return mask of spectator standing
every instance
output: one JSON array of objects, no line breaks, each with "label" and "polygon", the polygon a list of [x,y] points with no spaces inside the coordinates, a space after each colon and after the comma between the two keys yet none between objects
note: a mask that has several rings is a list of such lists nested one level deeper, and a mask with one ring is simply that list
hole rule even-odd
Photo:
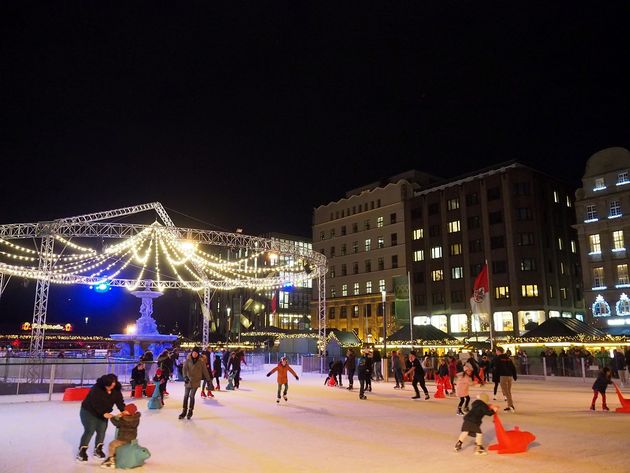
[{"label": "spectator standing", "polygon": [[507,398],[508,406],[503,410],[507,412],[514,412],[515,410],[511,392],[512,382],[517,380],[517,376],[516,369],[513,362],[502,347],[497,347],[496,350],[497,357],[495,357],[497,373],[500,380],[500,384],[503,394]]}]

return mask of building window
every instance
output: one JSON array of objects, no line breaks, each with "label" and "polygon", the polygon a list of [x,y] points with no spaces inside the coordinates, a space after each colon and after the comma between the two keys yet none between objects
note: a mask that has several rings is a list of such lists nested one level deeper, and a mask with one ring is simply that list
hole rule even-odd
[{"label": "building window", "polygon": [[377,228],[379,228],[383,227],[384,222],[384,218],[382,217],[378,217],[377,220]]},{"label": "building window", "polygon": [[613,231],[613,251],[617,250],[621,250],[625,249],[623,230]]},{"label": "building window", "polygon": [[521,260],[520,267],[521,271],[536,271],[536,262],[535,258],[522,258]]},{"label": "building window", "polygon": [[460,231],[460,220],[456,220],[448,223],[448,233],[455,233]]},{"label": "building window", "polygon": [[518,221],[527,221],[532,220],[532,213],[530,208],[526,207],[524,208],[517,208],[517,210],[516,217]]},{"label": "building window", "polygon": [[619,264],[621,265],[617,265],[617,284],[621,285],[625,285],[629,284],[628,269],[628,265],[626,264]]},{"label": "building window", "polygon": [[367,294],[371,294],[372,292],[372,281],[367,281],[366,284],[366,292]]},{"label": "building window", "polygon": [[368,219],[367,218],[364,222],[364,230],[370,230],[370,220]]},{"label": "building window", "polygon": [[459,266],[457,267],[452,267],[451,270],[451,279],[462,279],[463,277],[463,267]]},{"label": "building window", "polygon": [[336,296],[336,287],[333,285],[331,285],[330,288],[330,292],[331,298],[335,298]]},{"label": "building window", "polygon": [[500,332],[510,332],[514,331],[513,316],[512,312],[508,311],[503,311],[499,312],[495,312],[493,315],[494,321],[494,327],[495,331]]},{"label": "building window", "polygon": [[353,244],[352,250],[354,254],[358,253],[358,241],[354,241]]},{"label": "building window", "polygon": [[365,251],[368,252],[371,250],[371,239],[366,239],[365,242]]},{"label": "building window", "polygon": [[464,302],[464,292],[460,290],[453,290],[455,291],[451,291],[451,302],[455,303],[459,303]]},{"label": "building window", "polygon": [[566,205],[568,208],[572,207],[572,203],[570,198],[568,194],[566,197]]},{"label": "building window", "polygon": [[346,226],[344,225],[345,226],[341,226],[341,235],[344,236],[346,235]]},{"label": "building window", "polygon": [[577,247],[575,239],[570,241],[571,251],[573,253],[577,253]]},{"label": "building window", "polygon": [[322,231],[320,233],[320,240],[324,240],[325,238],[325,233],[326,232]]},{"label": "building window", "polygon": [[345,243],[341,245],[341,254],[342,256],[346,255],[347,251],[347,248]]},{"label": "building window", "polygon": [[384,270],[384,259],[383,257],[379,257],[377,261],[378,272]]},{"label": "building window", "polygon": [[487,190],[487,200],[490,201],[500,199],[501,195],[501,192],[500,187],[495,187]]},{"label": "building window", "polygon": [[371,272],[371,260],[366,260],[365,263],[365,272],[367,273]]},{"label": "building window", "polygon": [[493,274],[501,274],[505,273],[507,269],[507,265],[505,260],[502,260],[498,261],[493,261],[492,264],[492,268]]},{"label": "building window", "polygon": [[414,283],[424,283],[425,281],[424,272],[415,272],[414,275]]},{"label": "building window", "polygon": [[424,259],[424,250],[415,250],[413,254],[414,262],[423,261]]},{"label": "building window", "polygon": [[385,280],[384,279],[380,279],[379,282],[379,292],[381,292],[381,293],[386,290],[385,284]]},{"label": "building window", "polygon": [[563,300],[567,300],[568,296],[567,293],[567,289],[565,287],[561,287],[560,289],[560,293],[561,297]]},{"label": "building window", "polygon": [[630,183],[628,171],[627,170],[618,174],[617,185],[623,185],[629,183]]},{"label": "building window", "polygon": [[537,285],[533,284],[534,285],[522,285],[521,287],[522,293],[522,297],[538,297],[538,289]]},{"label": "building window", "polygon": [[343,284],[342,287],[342,296],[344,297],[348,296],[348,286],[347,284]]},{"label": "building window", "polygon": [[462,252],[462,244],[460,243],[454,243],[450,245],[450,254],[451,256],[460,255]]},{"label": "building window", "polygon": [[439,269],[440,270],[434,270],[431,272],[432,280],[433,281],[442,281],[443,279],[443,270]]},{"label": "building window", "polygon": [[417,229],[413,230],[413,240],[418,240],[423,238],[423,229]]},{"label": "building window", "polygon": [[610,315],[610,307],[608,303],[604,299],[601,295],[598,295],[595,300],[595,301],[592,305],[592,311],[594,317],[600,317],[604,316],[605,317]]},{"label": "building window", "polygon": [[429,215],[434,215],[439,213],[439,204],[437,203],[433,203],[428,205],[428,211]]},{"label": "building window", "polygon": [[341,267],[341,274],[342,276],[346,276],[347,274],[347,266],[346,264],[342,264]]},{"label": "building window", "polygon": [[411,218],[415,220],[423,218],[422,217],[422,208],[420,207],[416,207],[411,210]]},{"label": "building window", "polygon": [[466,202],[467,206],[470,206],[479,204],[479,200],[478,195],[477,193],[471,193],[466,195]]},{"label": "building window", "polygon": [[436,225],[431,225],[429,228],[429,236],[431,237],[435,237],[440,235],[441,233],[440,225],[438,224],[434,224]]},{"label": "building window", "polygon": [[589,235],[590,251],[589,255],[590,254],[601,254],[600,234],[593,234],[593,235]]},{"label": "building window", "polygon": [[471,277],[476,278],[479,273],[480,273],[483,266],[483,264],[479,263],[475,264],[471,264],[470,267],[470,273]]},{"label": "building window", "polygon": [[398,268],[398,255],[392,255],[391,260],[392,269]]},{"label": "building window", "polygon": [[481,221],[479,216],[470,216],[472,217],[468,217],[468,228],[471,229],[475,229],[480,227],[480,225]]},{"label": "building window", "polygon": [[329,319],[335,319],[335,307],[330,307],[329,310]]},{"label": "building window", "polygon": [[392,233],[390,236],[391,246],[396,246],[397,244],[397,233]]},{"label": "building window", "polygon": [[495,299],[509,299],[509,286],[496,286],[495,289]]},{"label": "building window", "polygon": [[502,222],[502,212],[500,211],[496,211],[494,212],[490,212],[488,218],[489,216],[489,223],[492,224],[497,224]]},{"label": "building window", "polygon": [[431,258],[434,259],[442,258],[442,248],[441,246],[431,247]]},{"label": "building window", "polygon": [[563,242],[562,238],[559,237],[557,241],[558,245],[558,250],[563,250]]},{"label": "building window", "polygon": [[596,178],[595,181],[594,191],[596,191],[606,189],[605,181],[603,177],[601,178]]},{"label": "building window", "polygon": [[384,238],[383,236],[379,236],[377,241],[377,245],[379,249],[384,248]]},{"label": "building window", "polygon": [[594,221],[598,219],[598,215],[596,207],[596,205],[587,205],[586,208],[586,220],[587,222],[592,221]]},{"label": "building window", "polygon": [[460,202],[458,197],[454,198],[447,201],[447,208],[449,211],[459,209],[460,207]]},{"label": "building window", "polygon": [[367,304],[365,305],[364,306],[364,316],[367,317],[371,317],[372,313],[371,307],[373,306],[371,304]]},{"label": "building window", "polygon": [[534,234],[530,232],[525,232],[527,233],[519,233],[517,241],[517,245],[520,246],[529,246],[534,245]]},{"label": "building window", "polygon": [[343,319],[347,319],[347,307],[344,306],[340,308],[340,318]]},{"label": "building window", "polygon": [[468,331],[468,319],[467,314],[452,314],[450,318],[451,328],[451,332],[461,333]]},{"label": "building window", "polygon": [[490,245],[491,249],[495,249],[504,248],[505,246],[505,237],[503,236],[496,236],[490,238]]},{"label": "building window", "polygon": [[330,250],[330,254],[331,258],[334,257],[335,257],[335,248],[333,245]]},{"label": "building window", "polygon": [[444,294],[441,292],[435,292],[433,293],[432,294],[432,301],[433,305],[437,305],[445,303],[444,302]]},{"label": "building window", "polygon": [[554,189],[553,194],[554,203],[559,203],[559,196],[557,191],[555,190]]},{"label": "building window", "polygon": [[520,182],[514,184],[514,195],[517,196],[526,196],[530,194],[530,183],[528,182]]},{"label": "building window", "polygon": [[622,216],[621,209],[621,205],[620,201],[617,200],[615,201],[610,202],[610,207],[609,218],[613,218]]},{"label": "building window", "polygon": [[360,293],[360,286],[358,282],[355,282],[353,286],[353,295],[359,295]]},{"label": "building window", "polygon": [[477,239],[473,240],[469,240],[469,251],[470,253],[474,253],[482,251],[483,246],[482,241],[481,239]]},{"label": "building window", "polygon": [[358,262],[354,262],[353,265],[353,274],[355,274],[355,275],[359,273],[359,266]]},{"label": "building window", "polygon": [[396,213],[392,213],[391,215],[390,213],[390,224],[395,224],[397,220],[397,218]]},{"label": "building window", "polygon": [[549,286],[548,291],[549,289],[549,298],[552,299],[554,298],[554,293],[553,286]]}]

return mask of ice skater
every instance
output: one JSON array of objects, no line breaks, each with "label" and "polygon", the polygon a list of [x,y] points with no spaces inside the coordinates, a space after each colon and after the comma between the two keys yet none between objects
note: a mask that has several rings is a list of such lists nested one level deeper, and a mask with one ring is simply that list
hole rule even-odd
[{"label": "ice skater", "polygon": [[282,387],[284,386],[284,389],[282,395],[285,402],[288,401],[287,395],[288,391],[288,371],[295,377],[296,381],[300,380],[298,376],[295,372],[289,365],[286,357],[282,357],[280,363],[269,372],[266,376],[269,377],[275,372],[277,372],[277,382],[278,386],[276,403],[280,403]]},{"label": "ice skater", "polygon": [[461,433],[455,445],[455,451],[458,452],[462,449],[462,445],[467,436],[471,436],[475,437],[476,448],[475,449],[475,455],[486,455],[487,452],[483,445],[483,437],[481,429],[481,424],[484,416],[493,416],[498,409],[497,407],[488,405],[489,400],[487,394],[484,393],[479,395],[472,405],[471,409],[464,417],[464,421],[461,429]]},{"label": "ice skater", "polygon": [[222,375],[222,364],[221,355],[217,354],[216,353],[213,365],[213,367],[212,374],[216,382],[216,388],[219,392],[220,388],[220,379]]},{"label": "ice skater", "polygon": [[445,358],[441,358],[439,362],[438,369],[438,375],[444,382],[445,391],[445,395],[449,395],[449,393],[447,387],[446,380],[448,380],[449,374],[449,369]]},{"label": "ice skater", "polygon": [[200,386],[202,379],[210,380],[210,375],[208,372],[205,362],[200,355],[200,347],[194,347],[191,353],[187,358],[184,364],[183,371],[185,383],[185,391],[183,401],[183,407],[179,419],[187,418],[188,419],[192,418],[195,402],[195,393]]},{"label": "ice skater", "polygon": [[370,380],[370,373],[368,368],[367,361],[365,355],[362,355],[359,359],[357,369],[357,377],[359,381],[360,386],[359,397],[360,400],[367,400],[367,398],[364,393],[365,393],[366,383],[369,378]]},{"label": "ice skater", "polygon": [[472,367],[466,367],[462,373],[458,374],[457,378],[457,382],[455,388],[456,394],[460,399],[457,410],[456,415],[463,416],[464,414],[469,412],[469,405],[470,401],[469,388],[473,384],[473,380],[472,376],[473,372]]},{"label": "ice skater", "polygon": [[612,383],[612,373],[609,367],[603,367],[600,371],[592,387],[593,391],[593,396],[591,405],[589,410],[595,410],[595,404],[599,394],[601,394],[602,400],[602,410],[609,411],[606,402],[606,390],[608,385]]},{"label": "ice skater", "polygon": [[411,364],[411,368],[404,374],[411,377],[413,387],[415,391],[415,396],[412,397],[412,399],[420,399],[420,393],[418,387],[418,383],[421,386],[425,395],[425,400],[431,399],[430,398],[425,382],[425,374],[421,364],[416,355],[416,352],[412,350],[409,354],[409,360]]},{"label": "ice skater", "polygon": [[118,415],[109,419],[116,428],[115,438],[109,443],[108,450],[108,458],[100,466],[104,468],[115,468],[115,453],[118,447],[129,443],[133,440],[137,438],[137,431],[139,424],[141,415],[137,410],[136,404],[127,404],[125,410]]}]

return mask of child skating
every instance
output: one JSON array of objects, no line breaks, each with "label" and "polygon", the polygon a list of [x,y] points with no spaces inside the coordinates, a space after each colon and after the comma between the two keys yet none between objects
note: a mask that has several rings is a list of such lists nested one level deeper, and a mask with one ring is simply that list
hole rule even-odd
[{"label": "child skating", "polygon": [[475,455],[485,455],[487,452],[483,445],[483,436],[480,428],[484,416],[493,416],[498,409],[497,407],[488,405],[489,400],[488,395],[484,393],[479,395],[477,400],[473,401],[470,411],[464,417],[464,421],[461,429],[461,433],[455,445],[455,451],[458,452],[462,449],[463,442],[467,436],[475,437],[476,448],[475,449]]},{"label": "child skating", "polygon": [[121,446],[129,443],[133,440],[137,438],[137,431],[139,424],[141,414],[137,411],[137,407],[133,404],[127,404],[124,411],[118,415],[110,418],[110,422],[117,427],[114,440],[110,441],[108,458],[101,464],[101,468],[115,468],[115,458],[116,450]]},{"label": "child skating", "polygon": [[360,400],[365,400],[368,398],[365,396],[366,382],[370,377],[370,373],[367,364],[366,358],[363,354],[359,359],[357,370],[357,377],[359,381],[360,386],[359,397]]},{"label": "child skating", "polygon": [[268,377],[275,372],[277,372],[277,381],[278,385],[277,394],[277,398],[276,402],[279,403],[280,402],[282,386],[284,386],[283,395],[285,402],[288,401],[287,395],[288,389],[288,371],[295,377],[296,381],[300,379],[293,369],[289,366],[288,361],[286,357],[282,357],[280,363],[269,372],[266,376]]},{"label": "child skating", "polygon": [[457,377],[457,382],[455,388],[456,394],[460,399],[457,410],[457,415],[462,416],[469,411],[470,396],[469,395],[469,389],[473,382],[472,375],[472,368],[466,368],[463,373],[459,373]]},{"label": "child skating", "polygon": [[608,385],[612,383],[612,371],[607,367],[603,367],[600,371],[592,387],[593,391],[593,396],[591,405],[589,410],[595,410],[595,404],[599,393],[602,397],[602,410],[609,411],[606,402],[606,390]]}]

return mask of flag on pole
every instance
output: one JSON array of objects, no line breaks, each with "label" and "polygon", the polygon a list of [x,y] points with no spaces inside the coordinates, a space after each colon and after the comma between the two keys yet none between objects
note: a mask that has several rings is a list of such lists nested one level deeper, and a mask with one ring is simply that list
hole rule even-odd
[{"label": "flag on pole", "polygon": [[490,297],[488,273],[488,267],[486,262],[475,280],[472,297],[470,299],[472,314],[490,314]]},{"label": "flag on pole", "polygon": [[277,312],[278,301],[277,298],[277,292],[278,291],[274,290],[271,302],[271,313],[274,314]]}]

